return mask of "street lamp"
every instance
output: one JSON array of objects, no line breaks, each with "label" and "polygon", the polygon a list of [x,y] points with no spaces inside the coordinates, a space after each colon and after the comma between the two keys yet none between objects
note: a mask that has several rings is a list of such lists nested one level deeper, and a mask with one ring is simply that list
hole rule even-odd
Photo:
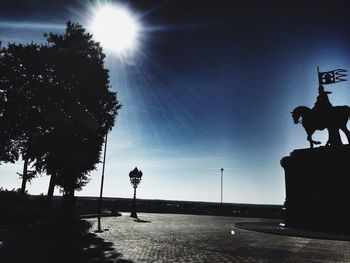
[{"label": "street lamp", "polygon": [[221,205],[223,201],[223,173],[224,169],[222,167],[221,170]]},{"label": "street lamp", "polygon": [[141,180],[142,175],[142,171],[137,169],[137,167],[134,167],[136,168],[129,173],[130,181],[133,186],[134,190],[134,194],[133,198],[131,214],[130,217],[137,218],[136,207],[136,189]]},{"label": "street lamp", "polygon": [[223,200],[223,173],[224,169],[222,167],[221,170],[221,212],[223,215],[223,208],[222,204]]}]

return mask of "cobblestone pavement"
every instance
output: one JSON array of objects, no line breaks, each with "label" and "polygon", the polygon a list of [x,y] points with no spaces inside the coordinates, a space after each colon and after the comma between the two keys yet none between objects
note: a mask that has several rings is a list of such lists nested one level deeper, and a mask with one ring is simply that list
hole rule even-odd
[{"label": "cobblestone pavement", "polygon": [[[115,250],[121,253],[123,258],[135,262],[238,262],[340,262],[350,262],[350,242],[329,240],[302,238],[270,234],[236,228],[234,223],[254,221],[261,222],[265,219],[208,216],[161,214],[137,214],[143,222],[136,222],[126,214],[120,217],[102,218],[102,227],[110,230],[97,234],[107,242],[113,242]],[[93,224],[91,231],[97,230],[96,219],[89,219]]]}]

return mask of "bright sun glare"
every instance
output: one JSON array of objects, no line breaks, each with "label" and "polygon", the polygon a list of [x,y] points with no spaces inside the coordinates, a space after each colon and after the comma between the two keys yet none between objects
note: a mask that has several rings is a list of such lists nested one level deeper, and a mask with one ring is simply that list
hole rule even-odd
[{"label": "bright sun glare", "polygon": [[93,35],[96,40],[100,42],[103,48],[109,51],[117,53],[119,55],[127,51],[132,50],[136,47],[136,39],[138,34],[139,28],[137,22],[132,15],[126,8],[120,7],[113,5],[109,4],[98,7],[93,16],[91,26],[91,30]]}]

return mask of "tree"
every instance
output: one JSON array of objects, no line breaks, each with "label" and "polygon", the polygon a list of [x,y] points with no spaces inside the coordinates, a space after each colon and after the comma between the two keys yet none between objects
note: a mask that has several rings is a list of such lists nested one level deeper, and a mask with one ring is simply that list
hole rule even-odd
[{"label": "tree", "polygon": [[11,86],[14,86],[14,79],[11,79],[11,75],[13,76],[15,71],[14,64],[14,60],[13,56],[9,56],[6,48],[1,47],[0,52],[0,72],[2,73],[0,77],[0,162],[15,162],[19,158],[19,153],[15,139],[18,135],[16,132],[16,126],[18,125],[13,125],[12,119],[10,114],[12,110],[8,110],[13,106],[13,102],[11,99],[12,95],[17,91]]},{"label": "tree", "polygon": [[24,194],[27,181],[36,176],[36,171],[28,171],[28,164],[39,158],[38,153],[41,151],[38,143],[45,134],[49,131],[45,117],[44,105],[47,97],[45,91],[46,88],[52,79],[48,73],[51,71],[45,62],[48,50],[45,46],[33,44],[24,45],[10,44],[5,48],[1,48],[0,64],[2,75],[0,80],[1,102],[1,113],[0,117],[1,125],[1,141],[4,146],[1,150],[1,161],[8,162],[6,161],[15,162],[21,154],[24,161],[23,174],[20,174],[22,178],[22,184],[21,193]]},{"label": "tree", "polygon": [[106,133],[112,129],[118,111],[121,107],[116,97],[116,93],[110,90],[108,70],[104,68],[104,60],[105,56],[100,45],[92,40],[92,35],[86,32],[82,25],[68,22],[64,34],[45,34],[48,43],[40,46],[35,44],[23,45],[9,44],[7,48],[1,48],[0,68],[4,73],[0,78],[0,122],[1,126],[0,137],[0,161],[16,161],[20,153],[24,159],[23,186],[28,178],[27,165],[32,162],[36,172],[45,172],[51,176],[48,195],[52,197],[55,185],[59,186],[63,192],[67,207],[72,206],[74,198],[74,190],[80,190],[89,180],[88,173],[95,169],[100,160],[103,141]]},{"label": "tree", "polygon": [[86,32],[80,24],[68,22],[67,27],[64,34],[46,34],[49,45],[51,62],[55,71],[55,81],[58,85],[59,95],[61,101],[59,105],[61,117],[65,119],[66,125],[59,127],[60,121],[55,126],[53,140],[50,144],[52,148],[46,160],[46,169],[55,174],[55,183],[61,187],[67,204],[73,204],[74,191],[78,190],[88,182],[88,173],[95,169],[100,160],[103,141],[106,133],[112,129],[118,110],[121,106],[116,98],[116,93],[110,90],[108,70],[104,68],[104,60],[105,56],[100,45],[92,40],[92,35]]}]

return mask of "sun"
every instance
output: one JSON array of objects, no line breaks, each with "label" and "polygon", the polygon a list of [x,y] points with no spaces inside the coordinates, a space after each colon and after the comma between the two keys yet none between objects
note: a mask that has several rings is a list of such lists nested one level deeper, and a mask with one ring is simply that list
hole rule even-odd
[{"label": "sun", "polygon": [[110,4],[106,4],[101,6],[96,7],[91,20],[90,29],[94,37],[97,41],[101,43],[102,47],[106,50],[120,55],[136,48],[137,41],[137,37],[139,32],[139,26],[136,19],[133,17],[131,12],[127,9],[123,7],[115,5]]}]

